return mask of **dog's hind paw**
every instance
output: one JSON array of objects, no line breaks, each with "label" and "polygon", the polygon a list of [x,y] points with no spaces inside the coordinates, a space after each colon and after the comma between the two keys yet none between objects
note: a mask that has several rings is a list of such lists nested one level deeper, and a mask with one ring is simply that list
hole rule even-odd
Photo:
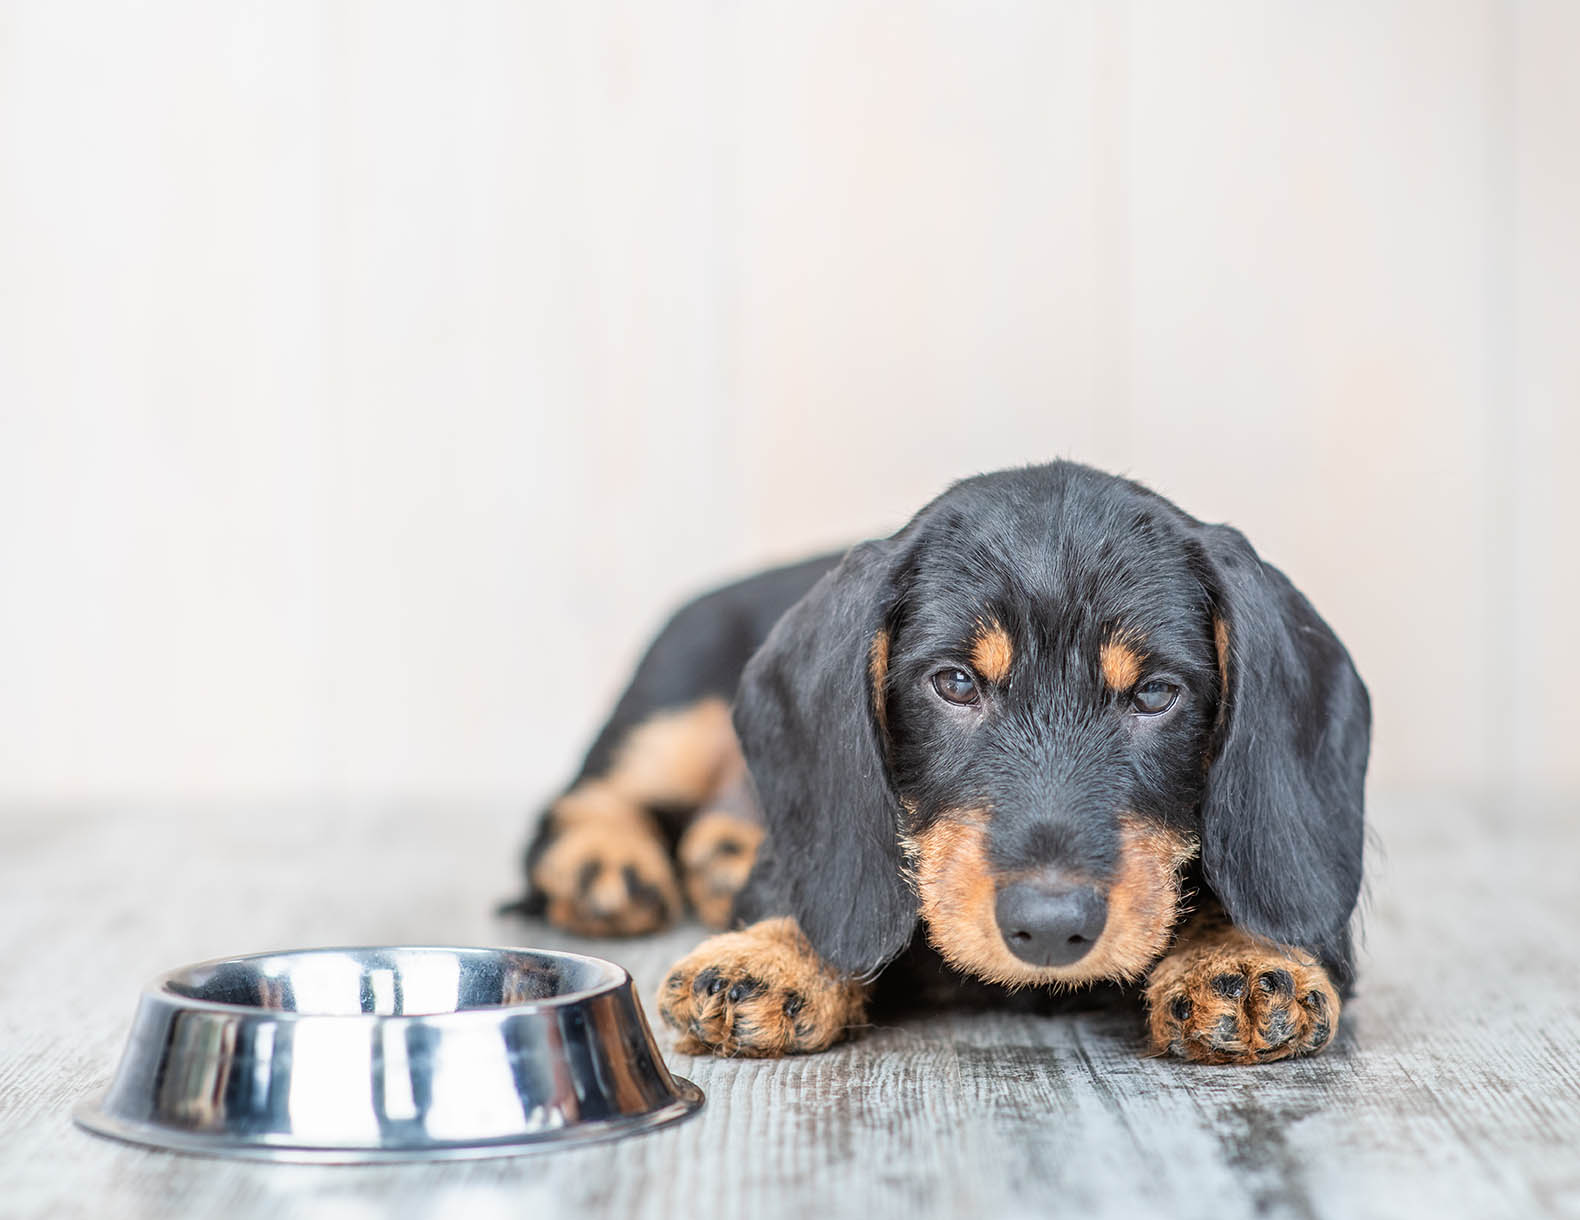
[{"label": "dog's hind paw", "polygon": [[633,936],[658,930],[673,921],[681,906],[679,886],[666,846],[648,819],[633,814],[629,819],[579,820],[556,830],[532,870],[531,881],[549,921],[569,931],[586,936]]},{"label": "dog's hind paw", "polygon": [[762,826],[721,811],[704,813],[690,825],[679,841],[677,851],[687,895],[702,922],[712,929],[721,930],[727,927],[735,896],[747,879],[763,835]]}]

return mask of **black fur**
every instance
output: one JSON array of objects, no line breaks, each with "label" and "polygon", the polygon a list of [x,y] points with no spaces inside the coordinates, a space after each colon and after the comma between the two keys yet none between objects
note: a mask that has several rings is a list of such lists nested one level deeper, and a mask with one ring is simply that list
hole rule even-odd
[{"label": "black fur", "polygon": [[1229,631],[1228,677],[1202,811],[1202,855],[1206,878],[1235,924],[1275,940],[1317,951],[1342,986],[1351,977],[1349,919],[1358,898],[1362,872],[1364,778],[1369,752],[1370,710],[1368,694],[1340,641],[1281,571],[1261,561],[1243,535],[1226,526],[1196,526],[1204,557],[1203,582]]},{"label": "black fur", "polygon": [[763,849],[736,907],[746,921],[774,914],[793,914],[811,943],[826,960],[851,973],[868,972],[897,955],[909,941],[916,918],[915,900],[905,879],[899,841],[899,803],[883,755],[869,674],[873,640],[889,619],[898,592],[894,580],[908,530],[890,540],[859,545],[782,618],[745,669],[735,707],[735,725],[756,786],[773,847]]},{"label": "black fur", "polygon": [[[582,770],[596,775],[625,731],[657,710],[736,690],[735,722],[759,797],[768,834],[736,909],[743,920],[792,914],[822,958],[852,973],[872,972],[916,944],[917,911],[898,842],[952,809],[989,810],[989,862],[1003,873],[1051,864],[1100,880],[1111,875],[1120,847],[1120,815],[1133,813],[1201,837],[1199,879],[1239,926],[1319,953],[1341,984],[1351,973],[1347,928],[1360,881],[1362,793],[1370,730],[1367,695],[1342,645],[1301,595],[1232,529],[1202,524],[1140,485],[1065,462],[966,479],[943,494],[891,538],[857,546],[836,567],[828,557],[731,586],[682,610],[652,648]],[[996,684],[977,674],[981,704],[965,710],[940,698],[932,680],[942,669],[971,669],[972,640],[985,623],[1000,626],[1014,643],[1009,678]],[[1100,647],[1118,633],[1132,640],[1145,679],[1161,678],[1180,690],[1174,706],[1156,717],[1135,714],[1131,689],[1113,690],[1100,676]],[[890,642],[885,681],[874,693],[869,672],[874,637],[882,630]],[[1228,630],[1227,690],[1222,690],[1214,621]]]},{"label": "black fur", "polygon": [[[747,660],[761,644],[777,620],[808,591],[812,584],[840,561],[836,553],[760,573],[692,600],[675,613],[650,645],[610,717],[594,741],[566,792],[583,780],[606,773],[618,744],[632,729],[659,712],[685,707],[712,695],[732,699]],[[553,837],[554,826],[545,809],[523,856],[524,873],[528,876]],[[687,808],[658,807],[650,810],[673,845],[692,810]],[[543,914],[543,897],[529,886],[522,898],[501,908],[502,913]]]}]

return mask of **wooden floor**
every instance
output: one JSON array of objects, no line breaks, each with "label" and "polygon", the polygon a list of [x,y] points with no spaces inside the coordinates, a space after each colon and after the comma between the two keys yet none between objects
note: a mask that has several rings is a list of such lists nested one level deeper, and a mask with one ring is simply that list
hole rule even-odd
[{"label": "wooden floor", "polygon": [[708,1093],[703,1113],[676,1128],[618,1143],[506,1160],[372,1169],[227,1163],[140,1150],[87,1136],[69,1123],[70,1106],[108,1080],[143,980],[187,960],[280,947],[363,942],[522,943],[592,949],[631,968],[648,1003],[666,965],[701,934],[694,926],[646,941],[590,944],[490,916],[492,902],[509,892],[522,821],[513,810],[469,808],[0,811],[0,1210],[3,1217],[416,1217],[593,1216],[886,1217],[1068,1215],[1086,1217],[1580,1216],[1580,809],[1474,809],[1444,801],[1373,801],[1379,849],[1370,856],[1371,906],[1360,987],[1333,1048],[1316,1060],[1248,1069],[1197,1067],[1139,1057],[1139,1022],[1115,1012],[1048,1018],[946,1014],[875,1029],[828,1054],[776,1062],[670,1059]]}]

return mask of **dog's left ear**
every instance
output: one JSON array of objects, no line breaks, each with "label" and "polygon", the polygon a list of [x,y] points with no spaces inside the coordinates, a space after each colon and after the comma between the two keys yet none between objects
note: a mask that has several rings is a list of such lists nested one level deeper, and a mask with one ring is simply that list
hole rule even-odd
[{"label": "dog's left ear", "polygon": [[1342,644],[1301,593],[1277,569],[1262,561],[1241,533],[1224,526],[1201,526],[1198,537],[1205,551],[1205,582],[1212,602],[1222,688],[1202,813],[1202,860],[1206,877],[1235,924],[1278,942],[1317,951],[1326,960],[1347,968],[1349,919],[1358,898],[1362,872],[1364,778],[1369,751],[1370,713],[1368,693]]},{"label": "dog's left ear", "polygon": [[898,833],[900,805],[888,774],[882,737],[882,689],[887,663],[886,621],[897,596],[893,583],[897,539],[860,544],[782,617],[744,670],[735,703],[734,722],[759,796],[768,833],[735,912],[745,919],[791,914],[819,956],[851,975],[869,972],[898,954],[909,940],[917,918],[917,902],[906,880]]}]

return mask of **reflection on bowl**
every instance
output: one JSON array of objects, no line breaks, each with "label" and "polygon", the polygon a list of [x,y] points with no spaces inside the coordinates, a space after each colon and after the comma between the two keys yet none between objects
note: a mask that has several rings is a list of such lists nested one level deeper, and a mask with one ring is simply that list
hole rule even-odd
[{"label": "reflection on bowl", "polygon": [[687,1116],[703,1102],[692,1083],[671,1075],[660,1057],[628,973],[603,959],[529,949],[431,947],[377,947],[291,951],[214,961],[172,971],[145,988],[118,1072],[106,1093],[78,1108],[76,1121],[99,1134],[180,1151],[266,1159],[352,1162],[499,1155],[644,1131]]}]

